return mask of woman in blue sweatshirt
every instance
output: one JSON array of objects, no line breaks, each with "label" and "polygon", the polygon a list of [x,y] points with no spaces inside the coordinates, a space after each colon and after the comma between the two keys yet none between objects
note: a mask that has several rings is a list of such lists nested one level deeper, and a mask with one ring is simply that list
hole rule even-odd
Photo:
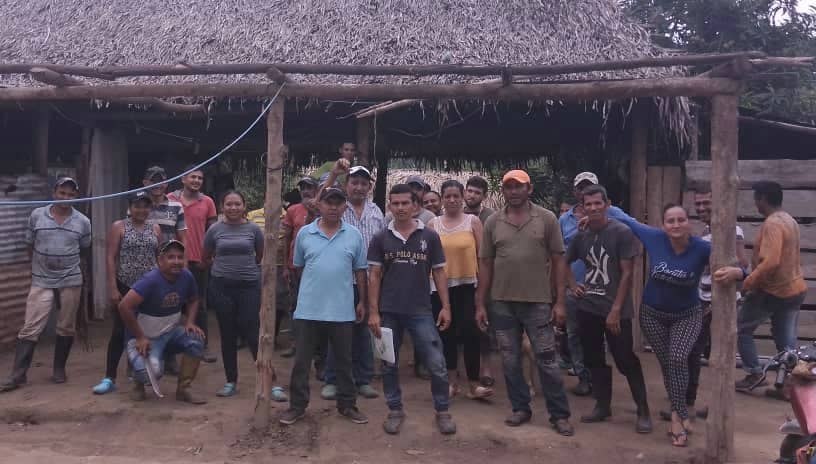
[{"label": "woman in blue sweatshirt", "polygon": [[703,313],[698,296],[698,286],[700,277],[708,263],[711,249],[710,243],[691,235],[691,228],[686,211],[680,206],[669,204],[664,208],[662,229],[644,225],[630,218],[617,219],[629,226],[642,243],[649,255],[649,278],[643,296],[643,302],[640,314],[640,324],[659,361],[672,409],[671,433],[674,446],[686,446],[689,422],[685,396],[689,380],[688,357],[701,330]]}]

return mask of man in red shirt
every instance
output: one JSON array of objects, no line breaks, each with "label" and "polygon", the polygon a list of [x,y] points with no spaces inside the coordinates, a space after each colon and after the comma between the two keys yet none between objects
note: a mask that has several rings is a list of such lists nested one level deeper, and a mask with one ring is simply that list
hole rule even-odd
[{"label": "man in red shirt", "polygon": [[[304,177],[298,182],[297,186],[301,194],[302,202],[289,207],[281,224],[283,232],[283,259],[285,263],[283,267],[284,279],[288,282],[290,291],[290,301],[296,302],[299,285],[299,280],[293,264],[293,255],[295,240],[300,229],[314,220],[318,214],[314,209],[313,202],[319,186],[318,181],[311,177]],[[284,357],[293,357],[294,352],[294,344],[290,349],[281,354]],[[292,337],[297,335],[292,331]]]},{"label": "man in red shirt", "polygon": [[[185,244],[186,257],[189,269],[195,278],[198,287],[200,304],[196,319],[196,325],[204,331],[205,337],[205,348],[203,360],[209,363],[215,362],[216,358],[207,348],[208,332],[206,294],[208,271],[206,267],[202,262],[202,249],[204,235],[209,226],[217,221],[217,214],[215,204],[211,198],[200,191],[204,180],[203,170],[195,170],[181,178],[183,189],[172,192],[167,196],[172,200],[182,203],[187,228]],[[184,171],[191,169],[192,165],[185,168]]]}]

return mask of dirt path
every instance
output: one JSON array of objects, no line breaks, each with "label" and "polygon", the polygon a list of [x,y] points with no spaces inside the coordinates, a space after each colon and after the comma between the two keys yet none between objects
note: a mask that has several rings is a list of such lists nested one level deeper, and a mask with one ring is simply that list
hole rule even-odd
[{"label": "dirt path", "polygon": [[[92,396],[90,387],[99,380],[104,364],[104,328],[94,329],[96,350],[90,353],[75,352],[69,362],[69,383],[60,386],[49,383],[52,347],[42,344],[35,355],[35,367],[29,372],[29,386],[0,396],[0,462],[61,464],[90,463],[130,464],[199,462],[260,463],[274,458],[276,462],[374,463],[391,462],[493,464],[497,462],[610,462],[676,463],[693,462],[704,440],[704,424],[699,421],[689,449],[673,449],[664,433],[665,424],[657,422],[653,435],[634,434],[634,409],[623,378],[616,378],[613,420],[605,424],[581,425],[576,418],[591,409],[592,400],[570,396],[577,432],[575,438],[560,437],[550,429],[542,397],[535,397],[533,423],[519,428],[507,428],[501,421],[510,410],[503,384],[499,383],[494,401],[489,403],[457,398],[451,407],[459,432],[451,438],[444,438],[435,431],[428,383],[414,378],[407,367],[401,372],[408,419],[400,436],[392,437],[382,432],[381,423],[387,412],[383,399],[360,400],[359,407],[372,419],[368,425],[353,425],[337,415],[332,404],[319,398],[319,384],[313,381],[312,402],[306,419],[289,428],[274,424],[266,434],[260,436],[249,431],[254,383],[253,371],[246,350],[240,356],[242,382],[239,395],[225,400],[213,394],[224,380],[221,362],[203,367],[194,389],[210,396],[210,404],[199,407],[178,403],[170,396],[133,405],[127,398],[127,386],[108,396]],[[775,432],[789,409],[787,404],[738,394],[737,439],[739,462],[772,462],[781,436]],[[652,354],[642,355],[654,415],[666,402],[659,370]],[[290,362],[280,359],[278,370],[284,384],[288,383]],[[0,355],[0,374],[5,374],[11,362],[10,354]],[[162,379],[164,392],[174,391],[174,378]],[[287,405],[276,403],[273,418]],[[575,377],[566,378],[567,386],[575,385]],[[706,368],[703,376],[714,374]]]}]

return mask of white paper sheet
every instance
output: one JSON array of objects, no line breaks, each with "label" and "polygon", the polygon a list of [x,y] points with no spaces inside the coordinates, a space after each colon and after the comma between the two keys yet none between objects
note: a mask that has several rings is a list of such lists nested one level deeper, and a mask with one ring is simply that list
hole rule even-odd
[{"label": "white paper sheet", "polygon": [[393,338],[393,331],[389,328],[381,327],[381,338],[372,337],[372,341],[374,354],[375,357],[391,364],[395,364],[395,354]]}]

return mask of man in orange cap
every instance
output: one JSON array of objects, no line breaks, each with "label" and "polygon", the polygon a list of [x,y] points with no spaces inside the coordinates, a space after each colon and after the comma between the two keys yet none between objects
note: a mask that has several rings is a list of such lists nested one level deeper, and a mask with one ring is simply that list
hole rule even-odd
[{"label": "man in orange cap", "polygon": [[[476,318],[481,329],[486,331],[488,324],[486,305],[488,290],[491,296],[490,321],[493,325],[502,358],[506,385],[513,412],[504,422],[509,426],[519,426],[531,420],[529,387],[523,376],[521,351],[523,330],[529,337],[534,351],[540,379],[552,425],[561,435],[570,436],[575,432],[569,421],[570,411],[557,361],[553,319],[562,324],[566,317],[564,289],[565,263],[563,241],[558,221],[554,214],[529,200],[533,189],[529,175],[521,170],[511,170],[502,178],[502,190],[506,203],[505,208],[492,215],[484,225],[484,236],[480,253],[480,284],[478,288]],[[550,268],[555,273],[557,294],[554,306],[550,278]],[[532,268],[541,272],[531,272]]]}]

